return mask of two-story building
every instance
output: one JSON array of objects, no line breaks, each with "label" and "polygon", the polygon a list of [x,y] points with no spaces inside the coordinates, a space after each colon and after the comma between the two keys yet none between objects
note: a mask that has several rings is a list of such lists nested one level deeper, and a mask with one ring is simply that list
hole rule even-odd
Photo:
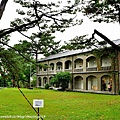
[{"label": "two-story building", "polygon": [[[120,88],[120,63],[120,52],[113,49],[113,48],[109,48],[105,50],[97,53],[89,50],[75,50],[62,52],[54,55],[51,55],[38,61],[38,64],[42,64],[45,66],[49,66],[48,68],[42,67],[38,67],[37,71],[37,87],[44,87],[46,83],[50,83],[51,78],[57,73],[63,71],[67,71],[71,73],[72,75],[72,81],[73,82],[69,83],[69,88],[70,88],[74,91],[92,92],[105,93],[107,92],[113,94],[118,94],[118,92]],[[120,40],[113,41],[118,45],[120,44]],[[109,86],[111,90],[109,91],[108,92]]]}]

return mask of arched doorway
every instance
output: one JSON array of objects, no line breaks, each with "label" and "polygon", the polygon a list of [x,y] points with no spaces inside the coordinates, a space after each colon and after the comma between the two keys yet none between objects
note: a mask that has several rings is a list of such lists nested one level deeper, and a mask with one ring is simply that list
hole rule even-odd
[{"label": "arched doorway", "polygon": [[39,84],[39,86],[42,86],[41,81],[41,77],[38,78]]},{"label": "arched doorway", "polygon": [[44,77],[43,80],[43,86],[45,86],[48,82],[48,81],[47,77]]},{"label": "arched doorway", "polygon": [[51,80],[53,77],[54,76],[50,76],[49,79],[49,85],[52,86],[51,81]]},{"label": "arched doorway", "polygon": [[75,87],[74,85],[75,89],[83,89],[83,78],[81,76],[77,76],[74,78],[75,82]]},{"label": "arched doorway", "polygon": [[87,90],[97,90],[98,89],[97,84],[97,78],[94,76],[88,76],[87,78],[87,82],[86,80],[87,84],[86,85],[88,86],[86,86]]},{"label": "arched doorway", "polygon": [[111,89],[110,91],[112,91],[112,81],[113,81],[111,77],[109,75],[105,75],[101,77],[101,90],[104,91],[108,91],[108,90],[109,84]]}]

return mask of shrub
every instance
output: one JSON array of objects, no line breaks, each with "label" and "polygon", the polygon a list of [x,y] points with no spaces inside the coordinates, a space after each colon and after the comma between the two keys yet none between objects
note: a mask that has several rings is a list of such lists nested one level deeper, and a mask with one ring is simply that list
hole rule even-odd
[{"label": "shrub", "polygon": [[119,96],[120,94],[120,89],[118,92]]},{"label": "shrub", "polygon": [[49,84],[46,84],[45,87],[45,89],[49,89]]},{"label": "shrub", "polygon": [[62,87],[62,90],[64,90],[68,87],[68,83],[72,80],[71,74],[68,72],[60,72],[56,74],[51,80],[51,84],[54,84],[52,85],[56,84],[56,87]]}]

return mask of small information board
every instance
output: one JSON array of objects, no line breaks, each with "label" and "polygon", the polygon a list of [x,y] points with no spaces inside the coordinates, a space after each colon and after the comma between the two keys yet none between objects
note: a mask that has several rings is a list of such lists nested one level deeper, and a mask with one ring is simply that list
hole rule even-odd
[{"label": "small information board", "polygon": [[44,106],[44,100],[34,99],[33,100],[33,107],[36,108],[43,108]]}]

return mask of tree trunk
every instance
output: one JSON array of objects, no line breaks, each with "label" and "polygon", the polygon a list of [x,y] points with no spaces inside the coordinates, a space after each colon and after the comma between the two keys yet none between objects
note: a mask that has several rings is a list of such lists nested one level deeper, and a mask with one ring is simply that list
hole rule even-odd
[{"label": "tree trunk", "polygon": [[95,29],[94,32],[93,36],[92,36],[93,38],[95,33],[96,34],[106,41],[106,42],[112,46],[115,50],[120,51],[120,47],[114,43],[114,42],[109,39],[104,35]]},{"label": "tree trunk", "polygon": [[8,1],[9,0],[2,0],[0,4],[0,20],[1,20],[3,13],[5,9],[6,5]]}]

